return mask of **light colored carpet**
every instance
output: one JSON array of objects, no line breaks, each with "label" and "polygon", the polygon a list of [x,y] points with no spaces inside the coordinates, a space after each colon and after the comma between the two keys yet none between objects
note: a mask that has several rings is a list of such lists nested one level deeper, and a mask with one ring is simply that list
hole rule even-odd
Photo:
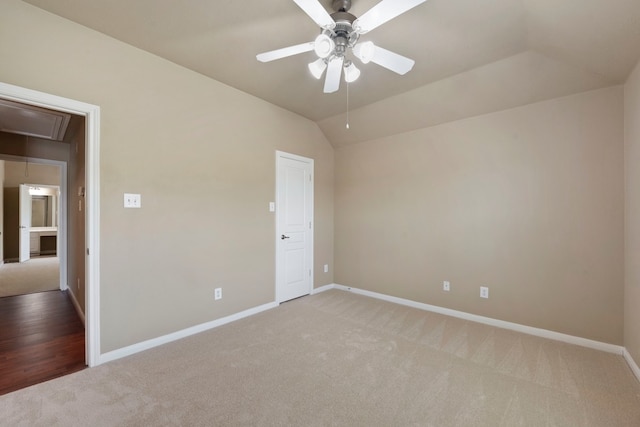
[{"label": "light colored carpet", "polygon": [[33,258],[23,263],[6,263],[0,266],[0,297],[12,296],[59,289],[60,278],[59,277],[59,257],[40,257]]},{"label": "light colored carpet", "polygon": [[621,356],[556,342],[405,307],[337,290],[295,300],[263,313],[167,345],[0,397],[0,426],[409,426],[640,426],[640,385]]}]

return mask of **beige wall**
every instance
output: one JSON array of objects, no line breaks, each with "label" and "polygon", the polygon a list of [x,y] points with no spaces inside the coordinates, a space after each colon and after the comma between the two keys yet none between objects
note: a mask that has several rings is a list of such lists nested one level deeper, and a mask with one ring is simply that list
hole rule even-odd
[{"label": "beige wall", "polygon": [[[16,0],[4,0],[0,5],[0,81],[101,106],[101,295],[102,351],[108,351],[274,301],[274,216],[267,209],[275,194],[275,149],[315,158],[315,287],[334,282],[450,308],[616,344],[623,344],[623,304],[627,307],[624,341],[638,360],[640,345],[637,314],[640,302],[628,267],[626,297],[623,301],[623,88],[605,89],[441,125],[341,149],[334,152],[314,123],[229,87]],[[122,193],[142,193],[141,210],[122,209]],[[640,103],[638,76],[625,87],[628,115],[630,103]],[[638,131],[637,121],[627,125],[627,150],[635,149],[628,134]],[[490,286],[490,298],[482,301],[477,294],[480,285]],[[224,287],[224,300],[213,302],[213,287]],[[452,290],[445,294],[441,289],[443,280],[451,280]],[[15,38],[25,27],[30,29],[30,37]],[[70,205],[78,191],[70,182]],[[629,236],[627,250],[637,240]],[[325,275],[322,264],[333,266]],[[627,164],[627,181],[633,171]],[[627,185],[627,198],[634,189]]]},{"label": "beige wall", "polygon": [[[0,132],[0,154],[5,154],[20,157],[25,157],[54,160],[64,162],[68,160],[69,143],[59,142],[34,138],[27,138],[25,136]],[[2,12],[3,4],[0,4],[0,12]]]},{"label": "beige wall", "polygon": [[625,108],[625,310],[624,344],[636,363],[640,365],[640,63],[628,80],[624,88]]},{"label": "beige wall", "polygon": [[[314,123],[215,81],[16,0],[4,0],[0,5],[0,81],[101,106],[101,249],[101,341],[103,353],[273,301],[275,293],[275,217],[267,208],[275,193],[275,150],[282,150],[315,159],[315,286],[333,283],[332,273],[322,274],[322,265],[333,261],[333,149]],[[142,193],[142,210],[122,208],[124,192]],[[213,302],[213,288],[224,287],[224,300]],[[29,27],[29,37],[14,37],[24,32]]]},{"label": "beige wall", "polygon": [[21,184],[61,185],[60,178],[60,167],[55,165],[37,164],[37,163],[21,161],[6,161],[5,166],[5,181],[4,185],[7,187],[17,187]]},{"label": "beige wall", "polygon": [[85,197],[79,194],[79,188],[86,188],[85,171],[85,155],[86,151],[85,138],[85,129],[83,124],[75,133],[70,144],[69,160],[67,169],[68,177],[68,215],[67,219],[68,235],[67,267],[69,288],[74,295],[84,314],[86,293],[85,282],[85,248],[86,210]]},{"label": "beige wall", "polygon": [[[623,88],[616,87],[549,101],[424,129],[336,150],[335,279],[338,283],[439,306],[615,344],[622,344],[623,318]],[[490,299],[479,299],[479,286],[489,286]],[[451,292],[442,292],[442,280],[451,281]]]}]

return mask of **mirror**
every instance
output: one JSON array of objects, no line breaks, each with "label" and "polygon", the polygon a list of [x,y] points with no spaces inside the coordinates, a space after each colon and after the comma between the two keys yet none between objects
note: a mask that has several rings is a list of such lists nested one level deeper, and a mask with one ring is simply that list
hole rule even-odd
[{"label": "mirror", "polygon": [[49,188],[32,188],[30,189],[32,210],[31,219],[31,227],[57,227],[57,195],[52,193],[56,193],[55,189]]}]

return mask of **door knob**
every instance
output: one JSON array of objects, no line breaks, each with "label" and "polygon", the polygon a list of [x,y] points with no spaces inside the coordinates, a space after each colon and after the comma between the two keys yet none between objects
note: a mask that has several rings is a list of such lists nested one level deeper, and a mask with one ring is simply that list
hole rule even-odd
[{"label": "door knob", "polygon": [[286,237],[283,233],[283,235],[281,235],[281,239],[284,240],[284,239],[288,239],[291,237],[287,236]]}]

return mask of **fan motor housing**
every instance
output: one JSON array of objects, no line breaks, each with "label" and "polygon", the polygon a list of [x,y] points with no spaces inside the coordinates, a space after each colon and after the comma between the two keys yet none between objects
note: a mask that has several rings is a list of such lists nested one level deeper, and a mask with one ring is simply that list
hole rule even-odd
[{"label": "fan motor housing", "polygon": [[344,47],[337,50],[344,52],[347,46],[353,47],[358,40],[359,36],[353,29],[352,25],[356,18],[355,16],[347,12],[338,11],[330,15],[336,24],[333,30],[334,35],[333,38],[337,46],[342,46]]},{"label": "fan motor housing", "polygon": [[344,26],[348,26],[349,30],[351,30],[352,25],[356,18],[355,16],[347,12],[335,12],[329,16],[336,22],[336,28],[333,30],[337,31],[337,28],[342,25]]},{"label": "fan motor housing", "polygon": [[337,12],[341,11],[345,12],[349,10],[351,6],[351,0],[333,0],[332,5],[333,10]]}]

